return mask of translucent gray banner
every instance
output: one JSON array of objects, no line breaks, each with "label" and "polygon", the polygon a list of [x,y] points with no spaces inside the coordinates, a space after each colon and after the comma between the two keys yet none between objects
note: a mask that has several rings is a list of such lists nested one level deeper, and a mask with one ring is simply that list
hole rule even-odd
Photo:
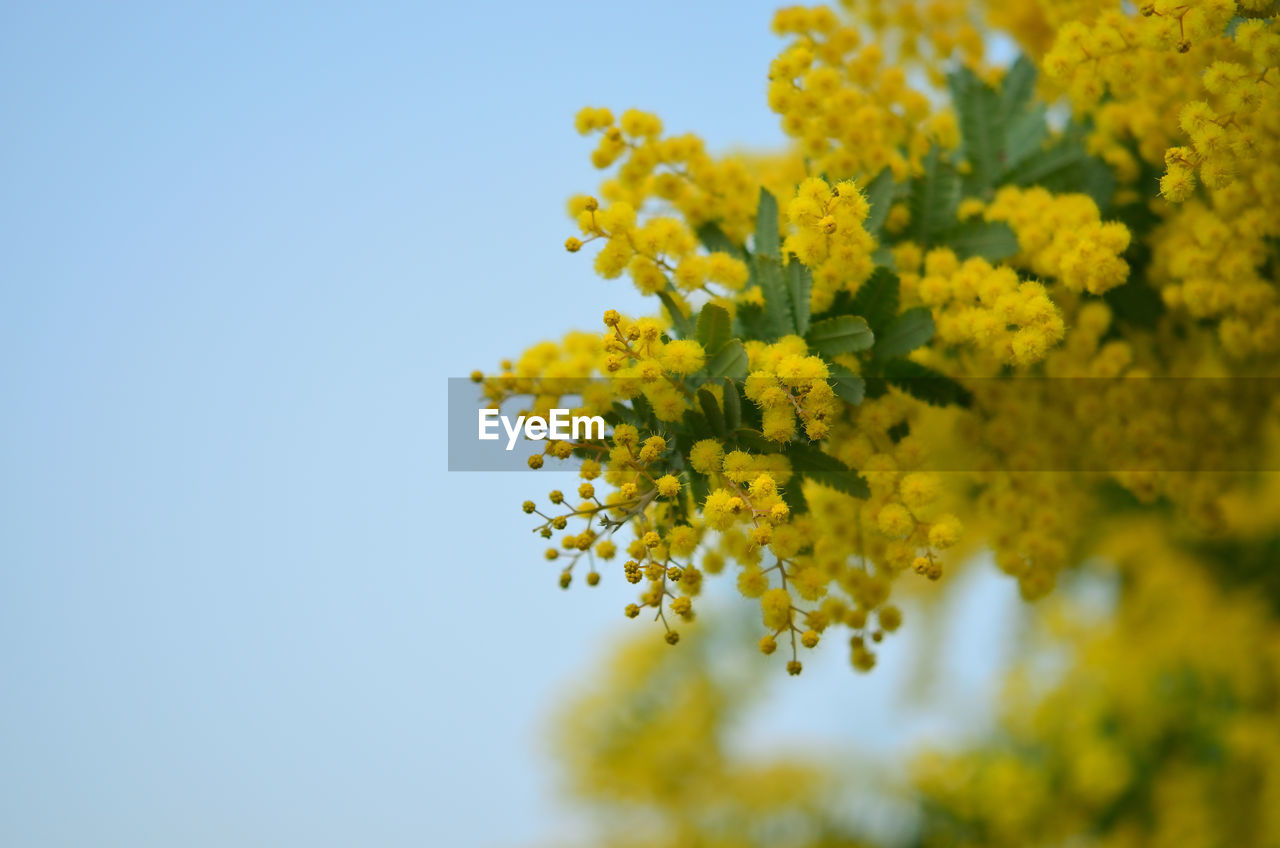
[{"label": "translucent gray banner", "polygon": [[[1259,377],[1205,378],[1139,377],[1099,378],[989,377],[953,378],[931,373],[925,376],[844,376],[827,379],[842,399],[875,399],[889,393],[900,393],[961,411],[945,437],[932,431],[921,471],[1239,472],[1280,470],[1280,379]],[[781,453],[811,462],[821,444],[806,440],[802,427],[790,443],[772,442],[762,437],[760,410],[743,392],[743,380],[686,378],[678,384],[685,409],[678,421],[659,421],[645,400],[617,402],[592,421],[578,420],[583,396],[618,398],[636,393],[636,384],[611,386],[608,378],[507,381],[524,392],[505,397],[499,407],[486,397],[486,387],[463,377],[448,380],[448,458],[450,471],[530,471],[530,457],[543,454],[558,434],[574,447],[624,421],[639,425],[643,434],[663,434],[680,451],[699,438],[716,437],[730,450]],[[575,469],[586,450],[562,459],[546,457],[547,469]],[[909,419],[889,431],[894,441],[912,432]],[[527,413],[535,407],[559,411],[533,421]],[[839,468],[822,467],[823,474],[841,473]],[[790,390],[802,396],[803,385]]]}]

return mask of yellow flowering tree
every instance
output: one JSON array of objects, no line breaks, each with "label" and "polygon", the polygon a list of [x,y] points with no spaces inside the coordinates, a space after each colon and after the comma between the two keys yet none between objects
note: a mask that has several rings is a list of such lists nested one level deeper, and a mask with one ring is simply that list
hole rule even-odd
[{"label": "yellow flowering tree", "polygon": [[[914,580],[936,581],[974,550],[988,549],[1029,601],[1049,594],[1061,572],[1107,553],[1099,529],[1120,504],[1163,529],[1161,552],[1230,545],[1245,558],[1274,547],[1279,502],[1266,472],[1276,456],[1277,406],[1271,387],[1280,347],[1276,238],[1280,233],[1280,33],[1272,0],[1170,0],[1142,5],[1091,0],[994,3],[848,1],[839,7],[785,8],[772,21],[785,44],[768,69],[767,101],[792,143],[774,154],[716,156],[695,135],[668,135],[654,114],[589,107],[577,114],[577,130],[595,141],[590,161],[606,175],[597,193],[571,198],[569,252],[589,254],[600,277],[627,278],[654,302],[651,315],[604,314],[603,332],[575,332],[474,375],[489,406],[517,403],[530,415],[565,407],[609,422],[604,438],[546,441],[529,465],[575,469],[579,488],[524,503],[564,586],[615,576],[638,587],[626,616],[652,618],[675,646],[707,579],[729,579],[758,611],[757,647],[800,674],[803,651],[842,630],[856,670],[874,667],[877,643],[905,623],[893,596]],[[1019,46],[1017,59],[997,63],[987,48],[998,38]],[[1248,576],[1263,594],[1276,584]],[[1174,568],[1155,556],[1147,569]]]},{"label": "yellow flowering tree", "polygon": [[[537,345],[477,380],[487,406],[517,405],[531,415],[561,408],[607,420],[604,438],[545,441],[529,465],[573,469],[578,490],[524,503],[563,587],[622,578],[638,590],[625,615],[658,623],[564,710],[562,747],[573,792],[605,815],[594,845],[1280,845],[1280,475],[1275,474],[1280,403],[1274,390],[1280,345],[1280,31],[1275,0],[1041,1],[847,0],[838,7],[782,8],[772,22],[785,44],[768,69],[767,104],[792,142],[772,154],[714,156],[695,135],[670,136],[654,114],[584,108],[575,122],[604,178],[597,192],[571,198],[569,252],[589,254],[600,277],[628,279],[654,303],[649,315],[604,314],[604,328]],[[758,681],[733,676],[725,657],[747,644],[799,675],[805,652],[840,632],[855,670],[873,669],[879,643],[905,623],[901,602],[986,551],[1035,606],[1036,636],[1022,641],[996,730],[964,751],[922,753],[901,783],[862,759],[858,771],[880,781],[871,788],[824,764],[752,759],[734,751],[725,734]],[[718,579],[735,586],[750,624],[690,626],[705,586]],[[1087,574],[1116,591],[1106,612],[1074,610],[1055,584]],[[897,805],[897,830],[863,828],[846,813],[857,797]]]}]

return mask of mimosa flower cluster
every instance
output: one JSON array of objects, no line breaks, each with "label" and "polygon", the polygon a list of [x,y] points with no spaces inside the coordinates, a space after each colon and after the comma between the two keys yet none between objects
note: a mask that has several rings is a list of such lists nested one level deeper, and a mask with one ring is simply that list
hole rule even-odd
[{"label": "mimosa flower cluster", "polygon": [[[1277,404],[1255,381],[1277,377],[1280,336],[1276,240],[1280,235],[1280,33],[1271,3],[1194,0],[1127,7],[1104,2],[991,4],[989,10],[947,0],[783,9],[773,23],[786,42],[767,70],[767,102],[791,142],[772,154],[715,156],[694,134],[670,135],[653,113],[588,107],[575,119],[604,178],[597,192],[571,198],[568,252],[588,255],[600,277],[626,278],[655,305],[647,316],[604,313],[603,328],[536,346],[478,379],[491,406],[517,399],[535,414],[557,407],[607,418],[605,439],[548,442],[529,464],[550,469],[570,460],[579,480],[526,503],[566,588],[584,569],[589,586],[613,577],[637,586],[626,616],[653,618],[672,645],[693,621],[705,580],[728,578],[758,611],[757,647],[799,674],[804,654],[841,632],[853,667],[870,670],[880,641],[904,623],[896,593],[928,593],[968,553],[987,548],[1030,600],[1050,594],[1060,574],[1095,555],[1097,520],[1119,500],[1159,514],[1187,546],[1235,533],[1229,505],[1262,490],[1258,473],[1277,459]],[[1026,54],[1003,67],[986,61],[984,28],[999,27]]]}]

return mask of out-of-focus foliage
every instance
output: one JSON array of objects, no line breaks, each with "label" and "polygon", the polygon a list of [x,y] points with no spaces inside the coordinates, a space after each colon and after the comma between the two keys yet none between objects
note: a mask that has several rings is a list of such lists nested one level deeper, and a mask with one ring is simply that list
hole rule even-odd
[{"label": "out-of-focus foliage", "polygon": [[677,652],[654,640],[628,643],[611,656],[607,671],[561,711],[556,721],[556,751],[566,768],[572,795],[590,806],[599,830],[591,844],[617,846],[686,845],[735,847],[740,846],[854,846],[850,824],[841,810],[840,785],[829,766],[793,758],[761,759],[734,754],[731,738],[739,720],[754,702],[760,681],[751,679],[751,667],[722,660],[736,628],[724,626],[717,629],[696,628]]},{"label": "out-of-focus foliage", "polygon": [[[997,732],[963,751],[915,751],[906,782],[892,778],[901,763],[869,761],[850,751],[839,757],[840,739],[821,763],[758,761],[731,753],[725,743],[740,715],[754,703],[743,669],[726,673],[723,655],[734,631],[721,620],[695,629],[690,651],[669,651],[645,639],[620,650],[603,680],[595,682],[558,717],[559,747],[575,800],[597,813],[593,844],[640,846],[823,845],[932,846],[1270,846],[1280,841],[1280,631],[1272,610],[1256,594],[1213,584],[1204,560],[1167,546],[1159,523],[1142,518],[1111,531],[1087,580],[1113,588],[1115,601],[1100,602],[1098,592],[1048,601],[1004,686]],[[894,826],[865,827],[855,813],[869,803],[891,811]]]},{"label": "out-of-focus foliage", "polygon": [[1169,547],[1158,524],[1142,519],[1116,537],[1112,550],[1121,592],[1114,617],[1101,620],[1059,618],[1047,626],[1070,648],[1070,667],[1047,685],[1038,685],[1028,669],[1013,678],[1002,704],[1004,733],[985,747],[960,755],[921,758],[916,781],[923,799],[925,844],[991,846],[1090,844],[1110,846],[1280,845],[1280,629],[1264,599],[1250,592],[1225,592],[1212,584],[1202,561]]}]

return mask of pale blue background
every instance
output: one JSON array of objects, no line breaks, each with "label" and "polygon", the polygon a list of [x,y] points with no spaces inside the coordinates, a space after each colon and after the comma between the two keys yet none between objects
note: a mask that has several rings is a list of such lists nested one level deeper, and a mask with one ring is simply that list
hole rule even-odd
[{"label": "pale blue background", "polygon": [[[642,4],[6,3],[0,14],[0,756],[0,846],[203,846],[478,845],[526,843],[567,828],[541,735],[551,706],[582,677],[631,592],[615,578],[594,591],[559,592],[517,505],[552,485],[528,475],[446,474],[443,429],[446,376],[463,376],[564,327],[595,327],[605,307],[634,308],[638,300],[625,284],[597,281],[586,257],[565,254],[564,198],[597,182],[571,118],[582,103],[658,109],[672,130],[701,130],[712,146],[773,144],[781,137],[764,104],[765,68],[777,44],[767,30],[770,3],[646,2]],[[867,700],[880,684],[843,673],[837,649],[829,676],[808,675],[773,706],[773,726],[800,712],[810,730],[850,723],[895,727],[890,702]]]}]

